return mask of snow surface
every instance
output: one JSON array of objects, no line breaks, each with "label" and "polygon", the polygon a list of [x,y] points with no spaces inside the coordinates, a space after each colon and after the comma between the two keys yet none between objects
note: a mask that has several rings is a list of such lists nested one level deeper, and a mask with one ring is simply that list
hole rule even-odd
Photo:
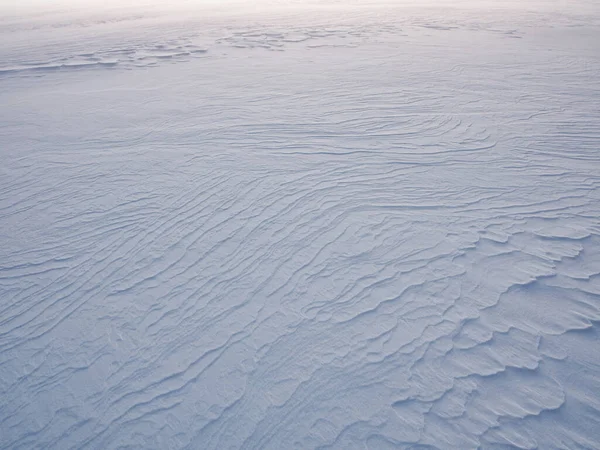
[{"label": "snow surface", "polygon": [[450,2],[329,1],[217,2],[82,9],[66,4],[44,9],[3,8],[0,24],[0,445],[1,449],[343,449],[600,448],[600,5],[593,1]]}]

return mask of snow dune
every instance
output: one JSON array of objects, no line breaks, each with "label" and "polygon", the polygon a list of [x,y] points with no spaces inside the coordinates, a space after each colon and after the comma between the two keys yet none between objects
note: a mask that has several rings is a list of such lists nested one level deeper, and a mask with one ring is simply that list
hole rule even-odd
[{"label": "snow dune", "polygon": [[296,449],[595,449],[600,447],[600,23],[600,9],[591,1],[419,3],[315,1],[232,6],[183,3],[175,10],[157,6],[36,11],[25,8],[0,17],[0,446],[11,449]]}]

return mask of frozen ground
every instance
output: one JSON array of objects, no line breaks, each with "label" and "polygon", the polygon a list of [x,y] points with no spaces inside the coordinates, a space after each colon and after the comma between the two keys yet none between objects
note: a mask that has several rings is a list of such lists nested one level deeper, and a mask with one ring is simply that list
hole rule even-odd
[{"label": "frozen ground", "polygon": [[274,2],[268,9],[251,2],[190,6],[34,10],[2,10],[0,27],[0,447],[8,449],[373,449],[599,449],[600,441],[600,9],[597,2],[412,2]]}]

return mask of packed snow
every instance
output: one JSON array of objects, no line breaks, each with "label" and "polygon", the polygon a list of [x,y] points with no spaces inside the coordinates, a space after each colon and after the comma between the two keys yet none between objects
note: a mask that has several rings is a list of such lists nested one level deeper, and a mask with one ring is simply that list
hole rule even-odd
[{"label": "packed snow", "polygon": [[0,449],[508,449],[600,449],[600,3],[593,1],[396,1],[386,0],[179,1],[177,5],[126,1],[53,3],[30,0],[0,9]]}]

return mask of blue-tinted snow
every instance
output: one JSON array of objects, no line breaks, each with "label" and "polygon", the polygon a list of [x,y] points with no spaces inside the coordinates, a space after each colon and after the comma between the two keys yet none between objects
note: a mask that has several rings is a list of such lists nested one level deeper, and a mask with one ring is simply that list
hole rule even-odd
[{"label": "blue-tinted snow", "polygon": [[317,449],[600,448],[600,12],[594,2],[496,2],[423,6],[379,2],[292,4],[290,8],[216,7],[183,13],[158,7],[4,14],[0,20],[0,445],[8,449]]}]

